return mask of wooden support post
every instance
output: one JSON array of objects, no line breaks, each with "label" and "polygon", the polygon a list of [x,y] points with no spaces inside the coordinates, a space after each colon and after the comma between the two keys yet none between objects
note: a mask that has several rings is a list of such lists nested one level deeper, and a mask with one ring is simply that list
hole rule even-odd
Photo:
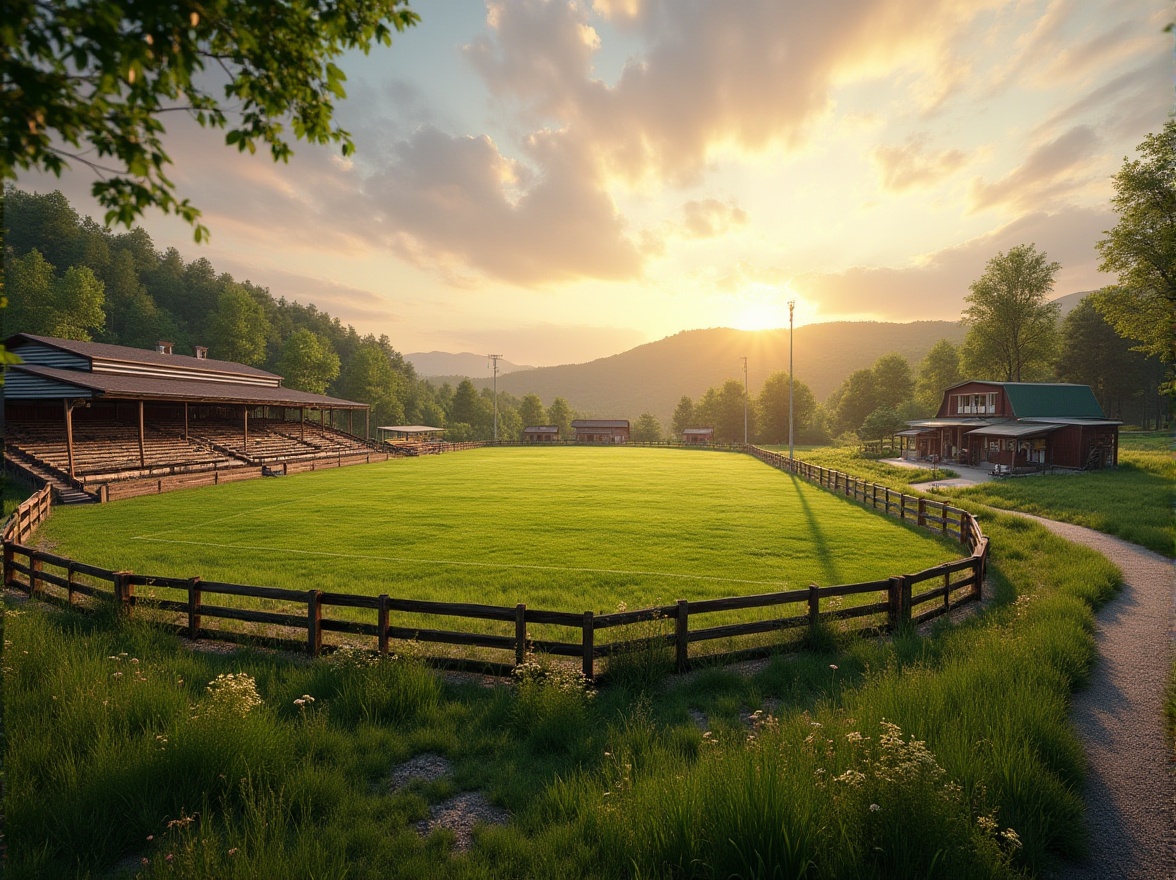
[{"label": "wooden support post", "polygon": [[926,504],[925,506],[926,499],[919,497],[917,505],[917,524],[921,527],[926,527]]},{"label": "wooden support post", "polygon": [[676,666],[678,672],[684,672],[688,664],[688,633],[689,605],[688,600],[681,599],[677,601],[677,614],[675,634]]},{"label": "wooden support post", "polygon": [[188,583],[188,637],[194,640],[198,638],[202,622],[201,618],[202,592],[200,585],[201,577],[192,577]]},{"label": "wooden support post", "polygon": [[300,441],[303,441],[305,436],[305,408],[301,407],[299,408],[300,416]]},{"label": "wooden support post", "polygon": [[74,564],[71,560],[66,568],[67,594],[67,605],[72,607],[75,603],[75,592],[74,588],[75,582],[75,573]]},{"label": "wooden support post", "polygon": [[909,579],[905,576],[900,576],[901,586],[900,615],[903,623],[909,623],[911,619],[911,605],[912,585]]},{"label": "wooden support post", "polygon": [[591,681],[594,677],[594,615],[592,611],[585,611],[582,626],[582,671],[585,678]]},{"label": "wooden support post", "polygon": [[516,667],[524,663],[526,655],[526,622],[525,618],[526,606],[523,602],[516,605],[515,614],[515,659]]},{"label": "wooden support post", "polygon": [[72,414],[73,402],[67,399],[63,400],[64,407],[67,447],[67,458],[68,474],[71,479],[75,479],[75,471],[73,441],[72,420]]},{"label": "wooden support post", "polygon": [[981,600],[983,591],[983,581],[985,576],[984,563],[984,557],[982,556],[974,559],[972,568],[973,576],[972,594],[974,599]]},{"label": "wooden support post", "polygon": [[141,467],[146,467],[145,456],[145,443],[144,436],[145,432],[144,423],[144,400],[138,401],[138,437],[139,455]]},{"label": "wooden support post", "polygon": [[322,646],[321,623],[321,591],[312,589],[307,591],[307,626],[308,630],[307,641],[307,650],[310,655],[316,657],[320,655]]},{"label": "wooden support post", "polygon": [[370,408],[365,410],[365,439],[369,440],[371,439],[370,420]]},{"label": "wooden support post", "polygon": [[946,609],[950,608],[951,576],[951,572],[945,572],[944,577],[944,608]]},{"label": "wooden support post", "polygon": [[377,625],[378,629],[378,645],[379,653],[387,655],[389,648],[388,630],[389,624],[389,598],[387,594],[381,594],[379,598],[378,619]]},{"label": "wooden support post", "polygon": [[819,587],[815,584],[809,584],[808,608],[809,626],[816,626],[819,621]]},{"label": "wooden support post", "polygon": [[348,410],[348,433],[354,435],[354,427],[353,422],[354,410]]},{"label": "wooden support post", "polygon": [[185,401],[183,405],[184,419],[184,431],[183,438],[185,442],[189,441],[189,404]]},{"label": "wooden support post", "polygon": [[248,423],[249,419],[248,412],[248,405],[243,406],[243,450],[247,455],[248,449]]}]

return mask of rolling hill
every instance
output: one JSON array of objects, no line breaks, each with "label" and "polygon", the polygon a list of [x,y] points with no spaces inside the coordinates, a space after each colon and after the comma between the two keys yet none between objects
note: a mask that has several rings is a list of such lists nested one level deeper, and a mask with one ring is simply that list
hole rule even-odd
[{"label": "rolling hill", "polygon": [[[769,373],[788,369],[788,330],[750,331],[716,328],[686,331],[615,355],[586,363],[540,368],[498,376],[498,389],[519,396],[535,392],[547,405],[557,396],[563,396],[574,409],[591,416],[635,418],[643,412],[651,412],[667,424],[682,394],[697,400],[707,389],[731,378],[742,380],[742,356],[749,357],[749,389],[754,395]],[[795,370],[797,378],[807,383],[820,401],[827,397],[852,371],[870,366],[881,356],[895,351],[908,359],[914,368],[934,344],[944,338],[959,343],[965,331],[957,322],[922,321],[909,323],[841,322],[807,325],[795,329]],[[490,387],[489,379],[474,379],[476,387]]]}]

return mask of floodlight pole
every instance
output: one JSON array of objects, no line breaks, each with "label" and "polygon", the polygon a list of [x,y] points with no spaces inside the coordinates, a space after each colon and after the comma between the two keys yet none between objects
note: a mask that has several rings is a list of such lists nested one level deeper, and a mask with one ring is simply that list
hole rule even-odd
[{"label": "floodlight pole", "polygon": [[790,342],[789,365],[789,460],[794,458],[794,427],[793,418],[794,414],[793,391],[793,316],[795,304],[795,300],[789,300],[788,304],[789,310],[789,338]]},{"label": "floodlight pole", "polygon": [[496,382],[498,371],[498,360],[504,356],[498,354],[488,354],[487,357],[493,362],[493,409],[494,413],[493,436],[494,443],[498,441],[498,422]]},{"label": "floodlight pole", "polygon": [[745,382],[744,411],[744,445],[748,445],[748,357],[742,357]]}]

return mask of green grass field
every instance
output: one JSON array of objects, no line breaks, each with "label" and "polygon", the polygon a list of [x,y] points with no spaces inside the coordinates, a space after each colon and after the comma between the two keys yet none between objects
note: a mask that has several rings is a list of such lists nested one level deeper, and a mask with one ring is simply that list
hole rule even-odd
[{"label": "green grass field", "polygon": [[869,580],[920,570],[961,555],[959,546],[874,514],[743,455],[702,451],[642,449],[519,449],[469,451],[151,496],[102,506],[59,508],[38,535],[43,546],[91,564],[155,575],[196,576],[209,580],[413,598],[578,611],[612,611],[622,601],[632,608],[683,598],[691,600]]}]

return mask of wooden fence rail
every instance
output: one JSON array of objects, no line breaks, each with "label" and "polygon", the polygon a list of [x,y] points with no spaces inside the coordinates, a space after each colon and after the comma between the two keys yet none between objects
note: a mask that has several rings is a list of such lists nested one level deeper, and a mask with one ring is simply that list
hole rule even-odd
[{"label": "wooden fence rail", "polygon": [[[195,577],[165,577],[108,570],[37,549],[26,544],[35,527],[50,514],[48,490],[42,490],[22,504],[3,527],[4,585],[38,598],[78,608],[84,599],[113,602],[122,614],[140,616],[172,627],[188,637],[241,638],[242,632],[208,627],[209,620],[236,621],[265,629],[248,636],[287,645],[300,644],[315,657],[324,650],[324,632],[371,638],[380,653],[390,652],[393,641],[412,641],[467,649],[461,658],[434,658],[504,674],[533,652],[580,659],[584,676],[594,678],[597,659],[635,650],[670,649],[680,671],[691,666],[691,644],[759,637],[753,647],[708,653],[695,650],[693,660],[726,658],[770,651],[772,637],[799,628],[858,620],[862,629],[885,631],[932,618],[981,595],[989,543],[970,514],[937,501],[899,493],[840,472],[811,465],[751,446],[746,450],[767,463],[905,521],[955,537],[970,549],[969,556],[921,571],[858,584],[824,586],[755,595],[702,600],[606,614],[540,610],[521,605],[503,606],[442,602],[214,582]],[[763,609],[762,619],[717,623],[714,615]],[[612,629],[643,626],[640,637],[599,638]],[[476,622],[469,628],[446,628],[438,619]],[[487,652],[509,652],[514,663],[491,660]],[[842,597],[860,597],[863,603],[842,607]],[[543,638],[531,638],[529,626],[543,627]],[[934,588],[915,592],[916,585],[940,581]],[[352,609],[350,617],[331,613],[332,609]],[[240,598],[255,600],[248,608],[233,602]]]}]

